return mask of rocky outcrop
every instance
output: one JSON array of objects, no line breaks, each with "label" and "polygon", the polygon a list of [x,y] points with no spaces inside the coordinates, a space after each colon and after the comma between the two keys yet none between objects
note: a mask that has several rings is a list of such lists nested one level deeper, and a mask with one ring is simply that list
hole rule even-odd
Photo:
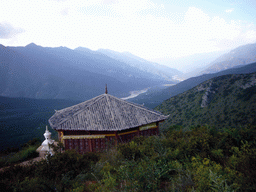
[{"label": "rocky outcrop", "polygon": [[204,91],[205,89],[205,92],[202,97],[201,107],[204,108],[202,107],[207,107],[208,105],[211,101],[215,94],[217,90],[217,88],[214,88],[212,85],[212,81],[209,81],[209,85],[207,86],[203,86],[203,84],[198,87],[198,91]]},{"label": "rocky outcrop", "polygon": [[256,85],[256,80],[255,73],[250,79],[250,81],[243,85],[241,85],[241,88],[246,89],[251,87],[255,85]]}]

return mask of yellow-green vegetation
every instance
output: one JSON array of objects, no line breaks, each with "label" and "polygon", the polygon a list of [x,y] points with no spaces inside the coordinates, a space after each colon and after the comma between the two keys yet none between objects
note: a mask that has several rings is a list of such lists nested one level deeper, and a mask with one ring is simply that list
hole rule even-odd
[{"label": "yellow-green vegetation", "polygon": [[160,136],[142,137],[134,138],[130,143],[122,144],[101,153],[88,153],[83,155],[79,154],[74,151],[67,151],[63,153],[57,153],[53,156],[39,162],[34,163],[25,167],[19,166],[10,167],[0,172],[0,187],[6,191],[103,191],[256,191],[256,145],[255,141],[256,131],[255,126],[245,126],[240,129],[217,129],[205,126],[198,126],[184,129],[182,126],[173,126],[162,130]]},{"label": "yellow-green vegetation", "polygon": [[8,149],[4,151],[2,151],[0,159],[0,167],[4,167],[8,166],[21,162],[37,157],[39,156],[38,152],[36,152],[36,149],[40,146],[40,142],[41,143],[39,139],[36,138],[31,140],[25,144],[23,144],[21,150],[17,150],[17,149],[14,150]]}]

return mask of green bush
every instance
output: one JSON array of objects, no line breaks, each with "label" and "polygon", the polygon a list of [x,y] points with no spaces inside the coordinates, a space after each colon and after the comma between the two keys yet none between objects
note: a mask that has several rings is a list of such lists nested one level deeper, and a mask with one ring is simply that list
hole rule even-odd
[{"label": "green bush", "polygon": [[[82,155],[73,150],[68,150],[62,153],[57,153],[53,156],[25,167],[20,165],[12,166],[0,172],[0,186],[7,191],[120,191],[239,191],[256,191],[256,161],[255,126],[248,126],[237,130],[229,128],[218,130],[205,126],[198,126],[185,129],[179,126],[175,126],[164,130],[160,136],[142,137],[135,138],[129,143],[119,145],[100,153],[87,153]],[[31,149],[27,148],[23,153],[29,155]]]}]

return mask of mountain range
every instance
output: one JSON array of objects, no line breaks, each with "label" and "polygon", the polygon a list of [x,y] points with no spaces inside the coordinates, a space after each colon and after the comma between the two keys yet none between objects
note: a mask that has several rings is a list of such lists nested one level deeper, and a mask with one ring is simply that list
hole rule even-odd
[{"label": "mountain range", "polygon": [[114,95],[119,97],[128,96],[130,91],[138,90],[168,82],[171,80],[170,75],[168,80],[164,77],[160,75],[150,73],[146,71],[109,57],[101,53],[84,48],[78,48],[74,50],[64,47],[51,48],[38,46],[32,43],[24,47],[7,47],[0,45],[0,96],[15,97],[37,98],[48,99],[52,98],[57,99],[87,100],[97,95],[104,93],[105,84],[108,84],[109,92]]},{"label": "mountain range", "polygon": [[256,43],[254,44],[250,44],[244,45],[232,50],[228,53],[224,54],[211,63],[210,62],[210,66],[206,69],[200,72],[200,74],[205,74],[214,73],[227,69],[242,65],[250,64],[251,63],[256,62]]},{"label": "mountain range", "polygon": [[184,92],[194,87],[203,82],[212,78],[224,75],[231,74],[244,74],[249,73],[256,72],[256,63],[252,63],[247,65],[233,68],[221,71],[217,73],[207,74],[201,75],[196,77],[192,77],[188,79],[169,87],[152,91],[149,90],[149,91],[140,95],[135,98],[130,99],[128,100],[136,103],[143,104],[148,107],[153,108],[160,104],[165,100]]},{"label": "mountain range", "polygon": [[256,72],[256,63],[244,64],[253,60],[255,54],[253,45],[247,45],[230,52],[234,57],[243,58],[243,54],[247,53],[248,58],[245,62],[229,65],[233,57],[226,54],[217,59],[216,63],[227,63],[227,68],[234,67],[229,69],[193,77],[178,83],[173,77],[183,74],[177,70],[153,63],[126,52],[120,53],[114,51],[101,49],[96,52],[86,48],[80,47],[73,50],[65,47],[52,48],[39,46],[32,43],[24,47],[6,47],[0,44],[0,130],[1,146],[5,147],[24,143],[33,138],[42,136],[47,120],[54,113],[54,109],[61,109],[102,94],[107,82],[109,93],[118,97],[126,97],[130,91],[143,89],[145,93],[128,100],[153,108],[159,105],[156,109],[171,116],[163,126],[178,124],[188,126],[199,124],[237,126],[255,122],[255,85],[255,74],[248,74]]},{"label": "mountain range", "polygon": [[[140,95],[138,97],[129,99],[131,101],[137,103],[143,104],[148,107],[153,108],[160,104],[165,100],[176,95],[188,90],[208,79],[222,75],[231,74],[250,73],[255,72],[255,64],[249,65],[256,61],[256,44],[247,44],[230,51],[230,52],[222,55],[207,65],[209,67],[204,66],[205,70],[201,71],[199,69],[195,71],[191,71],[190,73],[186,73],[179,75],[177,75],[176,79],[183,80],[175,85],[170,87],[158,87],[153,89],[149,89],[147,92]],[[199,61],[199,67],[201,65],[199,60],[197,56],[202,55],[204,61],[206,55],[210,55],[210,60],[220,53],[214,53],[210,54],[204,54],[194,55],[186,58],[190,66],[193,61],[196,65]],[[191,62],[187,59],[191,57]]]},{"label": "mountain range", "polygon": [[181,71],[185,74],[189,73],[193,73],[194,70],[194,74],[195,74],[197,70],[197,74],[201,69],[208,68],[211,63],[212,62],[228,51],[216,51],[218,52],[203,53],[199,53],[187,56],[172,58],[162,58],[152,59],[154,62],[175,68]]},{"label": "mountain range", "polygon": [[[183,79],[195,74],[195,71],[188,74],[184,74],[178,70],[151,62],[126,52],[121,53],[105,49],[100,49],[97,51],[93,51],[87,48],[79,47],[73,50],[65,47],[58,47],[54,48],[46,47],[42,47],[32,43],[24,47],[6,47],[0,45],[0,96],[15,97],[37,98],[48,99],[50,98],[61,99],[86,100],[103,93],[105,84],[108,84],[110,93],[118,97],[127,97],[130,92],[140,90],[151,87],[161,87],[161,88],[152,89],[132,101],[136,102],[151,103],[149,107],[154,107],[162,102],[163,100],[182,92],[197,85],[193,82],[202,83],[197,79],[205,80],[220,75],[216,72],[233,67],[237,67],[247,64],[256,60],[256,44],[250,44],[239,47],[221,56],[210,64],[210,67],[198,74],[209,74],[216,73],[216,75],[203,77],[203,76],[188,79],[175,86],[164,89],[162,85],[166,84],[171,85],[178,83],[179,78]],[[200,67],[200,61],[191,56],[194,66]],[[213,53],[208,55],[209,61],[221,53]],[[202,58],[202,61],[206,62],[206,58]]]},{"label": "mountain range", "polygon": [[184,74],[178,74],[176,78],[178,80],[183,80],[187,79],[191,77],[199,76],[203,74],[215,73],[224,70],[237,66],[244,65],[256,62],[256,43],[243,45],[232,50],[207,53],[201,53],[183,57],[174,58],[170,59],[171,58],[154,59],[153,61],[166,65],[174,67],[182,71]]},{"label": "mountain range", "polygon": [[252,73],[248,74],[235,74],[216,77],[206,81],[187,91],[171,98],[165,101],[160,105],[155,108],[170,117],[163,123],[162,127],[168,127],[172,125],[182,125],[183,127],[187,127],[201,125],[206,125],[213,126],[217,128],[226,128],[230,127],[237,128],[250,124],[254,125],[256,122],[256,73]]},{"label": "mountain range", "polygon": [[135,67],[142,71],[150,73],[152,77],[157,77],[159,76],[167,80],[173,80],[173,77],[179,75],[180,75],[184,74],[176,69],[165,66],[154,62],[150,62],[146,60],[131,54],[132,53],[127,52],[121,53],[110,50],[104,49],[99,49],[98,52],[102,53],[108,56],[121,62],[123,62],[133,67]]}]

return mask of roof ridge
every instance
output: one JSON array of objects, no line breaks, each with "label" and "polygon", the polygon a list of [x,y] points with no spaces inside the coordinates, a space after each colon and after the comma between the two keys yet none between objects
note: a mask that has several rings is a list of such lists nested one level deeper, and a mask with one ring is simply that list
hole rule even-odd
[{"label": "roof ridge", "polygon": [[[66,110],[63,109],[59,111],[65,110],[63,112],[69,109],[70,108],[72,108],[78,105],[82,105],[80,104],[88,102],[91,100],[95,99],[95,101],[89,105],[85,107],[89,107],[90,106],[100,99],[103,98],[104,94],[103,94],[101,95],[100,95],[96,97],[86,101],[80,103],[73,106],[71,106],[67,108],[65,108]],[[70,119],[72,119],[72,117],[76,115],[82,110],[84,109],[79,109],[78,111],[73,114],[68,118],[66,118],[62,121],[57,124],[61,124],[66,121]],[[57,112],[59,112],[58,110]]]},{"label": "roof ridge", "polygon": [[[122,99],[109,94],[103,94],[86,101],[82,102],[76,105],[66,108],[55,113],[49,120],[50,125],[57,130],[96,130],[113,130],[117,131],[148,124],[154,122],[161,121],[167,118],[164,114],[136,103],[132,103],[128,101]],[[94,122],[95,118],[99,118],[100,122],[95,124]],[[91,111],[93,113],[86,113]]]},{"label": "roof ridge", "polygon": [[92,98],[86,101],[81,102],[77,104],[63,109],[58,110],[54,110],[57,112],[55,113],[59,113],[67,110],[71,108],[73,108],[84,103],[90,102],[89,101],[97,98],[98,97],[102,96],[103,95],[99,95],[99,96]]},{"label": "roof ridge", "polygon": [[[98,96],[87,101],[84,102],[86,102],[90,101],[90,100],[95,99],[94,102],[93,102],[86,106],[87,107],[89,107],[94,104],[99,100],[103,98],[104,94]],[[82,110],[84,109],[80,109],[80,110],[73,114],[74,115],[78,114],[81,110]],[[81,103],[80,102],[80,104],[81,104]]]},{"label": "roof ridge", "polygon": [[[111,104],[111,102],[110,102],[108,97],[110,96],[115,97],[113,96],[108,94],[104,94],[106,95],[107,102],[110,108],[114,108],[113,107]],[[111,119],[115,120],[114,119],[114,117],[115,117],[111,109],[110,111],[111,115]],[[117,127],[117,125],[115,121],[112,121],[115,123],[115,127]]]}]

